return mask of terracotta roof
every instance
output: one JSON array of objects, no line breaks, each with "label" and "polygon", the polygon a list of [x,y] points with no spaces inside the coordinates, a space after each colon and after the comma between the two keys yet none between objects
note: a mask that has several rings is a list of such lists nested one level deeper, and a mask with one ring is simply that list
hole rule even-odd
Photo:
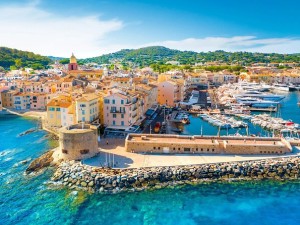
[{"label": "terracotta roof", "polygon": [[93,93],[89,94],[84,94],[80,97],[77,99],[76,100],[76,101],[83,102],[91,101],[95,99],[98,99],[99,97],[99,96]]}]

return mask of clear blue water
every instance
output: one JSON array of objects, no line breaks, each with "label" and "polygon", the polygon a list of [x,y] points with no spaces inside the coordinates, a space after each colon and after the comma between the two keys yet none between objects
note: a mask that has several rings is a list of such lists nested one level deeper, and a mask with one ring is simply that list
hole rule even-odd
[{"label": "clear blue water", "polygon": [[[44,137],[46,133],[42,131],[35,132],[21,137],[17,135],[37,125],[35,121],[15,116],[0,116],[0,224],[45,224],[49,225],[56,224],[100,224],[105,225],[122,224],[147,224],[151,225],[184,224],[256,224],[264,225],[295,224],[300,224],[299,204],[300,200],[300,182],[287,182],[283,183],[271,182],[222,183],[205,184],[153,191],[148,191],[136,193],[123,193],[115,195],[104,195],[98,194],[90,195],[80,192],[76,193],[66,189],[52,189],[45,183],[50,177],[53,171],[49,170],[40,175],[32,177],[24,176],[23,173],[27,165],[18,164],[21,160],[34,159],[50,148],[50,142]],[[282,108],[282,113],[286,112],[287,119],[299,119],[299,109],[293,104],[294,109],[285,108],[289,104],[289,100]],[[297,97],[293,92],[293,100]]]}]

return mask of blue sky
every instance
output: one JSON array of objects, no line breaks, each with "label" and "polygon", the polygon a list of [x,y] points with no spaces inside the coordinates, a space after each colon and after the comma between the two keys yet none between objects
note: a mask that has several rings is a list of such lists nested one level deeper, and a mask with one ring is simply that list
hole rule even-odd
[{"label": "blue sky", "polygon": [[220,50],[235,51],[269,52],[290,53],[300,52],[300,18],[298,14],[300,3],[295,0],[278,1],[274,0],[254,0],[250,1],[232,0],[140,0],[83,0],[15,0],[5,1],[0,0],[0,25],[2,29],[0,37],[0,45],[31,51],[45,55],[69,56],[73,51],[78,58],[96,56],[126,48],[136,48],[154,45],[161,45],[179,50],[208,51]]}]

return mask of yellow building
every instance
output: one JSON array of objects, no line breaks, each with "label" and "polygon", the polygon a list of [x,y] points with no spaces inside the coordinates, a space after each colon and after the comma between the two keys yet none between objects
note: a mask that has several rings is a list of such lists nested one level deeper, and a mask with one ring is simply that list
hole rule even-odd
[{"label": "yellow building", "polygon": [[[68,117],[67,119],[68,111],[72,109],[72,101],[70,97],[66,96],[59,96],[59,97],[52,99],[47,105],[47,122],[48,126],[59,127],[66,125],[69,125],[65,122],[70,120]],[[72,116],[72,114],[69,115]]]},{"label": "yellow building", "polygon": [[17,91],[7,90],[6,90],[2,92],[1,95],[2,106],[8,108],[13,108],[14,106],[14,102],[13,97],[16,92],[17,94]]},{"label": "yellow building", "polygon": [[103,116],[104,108],[104,97],[106,96],[106,92],[104,91],[100,91],[102,92],[98,92],[97,94],[99,97],[99,120],[100,124],[104,124],[104,114]]}]

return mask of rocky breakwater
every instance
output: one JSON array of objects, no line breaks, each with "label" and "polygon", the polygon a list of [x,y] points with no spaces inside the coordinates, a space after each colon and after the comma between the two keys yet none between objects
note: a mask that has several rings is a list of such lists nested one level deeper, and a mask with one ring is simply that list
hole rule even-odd
[{"label": "rocky breakwater", "polygon": [[52,183],[63,185],[73,189],[81,189],[93,192],[103,192],[114,193],[122,191],[136,191],[147,189],[159,189],[165,187],[186,184],[190,184],[213,181],[234,181],[257,180],[271,179],[280,181],[289,180],[294,180],[299,178],[300,166],[300,161],[299,157],[291,157],[287,158],[269,159],[257,161],[222,163],[184,166],[156,167],[148,167],[136,169],[118,169],[100,168],[83,165],[79,162],[72,161],[66,162],[62,162],[58,167],[52,178]]}]

